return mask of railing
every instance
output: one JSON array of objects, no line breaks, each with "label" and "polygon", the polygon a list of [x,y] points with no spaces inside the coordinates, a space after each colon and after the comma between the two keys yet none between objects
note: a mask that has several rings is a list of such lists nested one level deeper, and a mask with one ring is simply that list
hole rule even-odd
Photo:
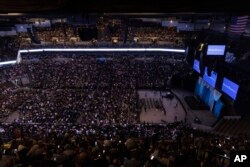
[{"label": "railing", "polygon": [[241,116],[224,116],[224,119],[231,120],[238,120],[242,118]]}]

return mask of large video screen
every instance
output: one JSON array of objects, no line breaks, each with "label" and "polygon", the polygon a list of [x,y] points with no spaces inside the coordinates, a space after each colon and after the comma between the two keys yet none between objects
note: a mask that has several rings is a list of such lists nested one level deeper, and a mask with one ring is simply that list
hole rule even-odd
[{"label": "large video screen", "polygon": [[208,69],[209,68],[205,67],[205,71],[203,77],[203,78],[208,84],[214,88],[215,88],[217,77],[217,73],[213,71],[211,71],[211,76],[208,76]]},{"label": "large video screen", "polygon": [[225,52],[225,50],[226,46],[224,45],[208,45],[207,50],[207,55],[210,56],[224,56]]},{"label": "large video screen", "polygon": [[193,69],[199,73],[200,73],[200,65],[199,60],[195,59],[194,60]]},{"label": "large video screen", "polygon": [[232,98],[234,100],[235,100],[238,92],[239,86],[240,85],[238,85],[225,77],[224,76],[222,87],[222,91]]}]

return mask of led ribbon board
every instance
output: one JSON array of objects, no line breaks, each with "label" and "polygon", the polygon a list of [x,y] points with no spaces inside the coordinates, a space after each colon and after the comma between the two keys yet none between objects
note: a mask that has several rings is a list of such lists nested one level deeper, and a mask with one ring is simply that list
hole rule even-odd
[{"label": "led ribbon board", "polygon": [[4,65],[11,64],[19,63],[21,60],[21,54],[24,53],[30,53],[49,52],[168,52],[181,53],[185,53],[185,50],[183,49],[164,48],[163,48],[42,48],[38,49],[23,49],[18,51],[17,60],[10,61],[6,62],[0,62],[0,65]]},{"label": "led ribbon board", "polygon": [[19,50],[19,53],[26,53],[43,52],[79,52],[77,51],[82,52],[172,52],[181,53],[185,53],[185,51],[184,49],[180,49],[164,48],[44,48],[40,49],[29,49]]},{"label": "led ribbon board", "polygon": [[30,53],[47,52],[168,52],[181,53],[185,53],[185,50],[183,49],[165,48],[42,48],[38,49],[27,49],[19,50],[18,53],[17,58],[17,62],[18,64],[21,60],[21,54],[24,53]]},{"label": "led ribbon board", "polygon": [[17,61],[15,60],[11,61],[8,61],[0,62],[0,66],[5,65],[15,64]]}]

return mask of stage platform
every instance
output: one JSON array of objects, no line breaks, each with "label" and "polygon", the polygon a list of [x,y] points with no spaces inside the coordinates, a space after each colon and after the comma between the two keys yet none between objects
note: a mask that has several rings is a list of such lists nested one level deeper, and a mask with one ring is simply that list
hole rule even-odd
[{"label": "stage platform", "polygon": [[196,123],[194,122],[195,118],[198,118],[200,120],[200,124],[206,126],[211,127],[216,123],[217,119],[210,110],[192,110],[188,105],[185,100],[185,97],[187,96],[191,96],[195,95],[191,92],[186,91],[177,89],[172,89],[172,91],[177,97],[183,105],[183,106],[185,109],[187,115],[186,116],[186,122],[190,124]]},{"label": "stage platform", "polygon": [[[139,98],[141,102],[144,101],[144,102],[147,107],[141,107],[140,121],[142,122],[155,123],[171,123],[177,121],[183,121],[193,126],[194,127],[198,127],[196,126],[202,127],[205,129],[212,129],[212,126],[216,123],[217,119],[210,110],[192,110],[188,105],[185,100],[186,95],[187,96],[193,96],[193,94],[194,93],[183,90],[177,89],[170,89],[167,91],[141,90],[138,90]],[[151,104],[156,102],[158,101],[161,102],[164,108],[165,109],[160,109],[155,107]],[[173,93],[174,97],[172,98],[167,98],[169,91]]]},{"label": "stage platform", "polygon": [[[143,122],[148,123],[172,123],[176,121],[185,121],[185,111],[180,102],[177,98],[174,97],[170,99],[168,98],[162,97],[166,95],[166,92],[161,91],[143,90],[138,90],[139,97],[140,101],[140,103],[143,103],[141,107],[140,121],[143,123]],[[156,106],[160,105],[160,107]]]}]

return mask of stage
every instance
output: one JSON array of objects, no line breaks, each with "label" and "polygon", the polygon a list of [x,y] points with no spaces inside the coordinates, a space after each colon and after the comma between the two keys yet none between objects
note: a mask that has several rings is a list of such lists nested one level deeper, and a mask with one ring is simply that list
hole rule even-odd
[{"label": "stage", "polygon": [[[138,91],[139,96],[141,108],[140,121],[148,123],[171,123],[177,121],[182,121],[187,123],[195,127],[205,127],[205,129],[210,129],[216,123],[217,119],[210,110],[192,110],[188,105],[185,100],[185,96],[191,96],[195,95],[191,92],[186,91],[177,89],[170,89],[167,91],[139,90]],[[159,108],[155,107],[154,103],[162,103],[163,108]],[[169,94],[170,91],[174,96],[172,98]]]},{"label": "stage", "polygon": [[[176,121],[185,121],[185,111],[180,102],[176,97],[170,98],[166,98],[166,92],[146,90],[140,90],[138,91],[140,102],[142,103],[141,105],[141,109],[140,120],[143,124],[143,122],[150,123],[172,123]],[[160,107],[156,107],[159,105],[160,103]]]}]

